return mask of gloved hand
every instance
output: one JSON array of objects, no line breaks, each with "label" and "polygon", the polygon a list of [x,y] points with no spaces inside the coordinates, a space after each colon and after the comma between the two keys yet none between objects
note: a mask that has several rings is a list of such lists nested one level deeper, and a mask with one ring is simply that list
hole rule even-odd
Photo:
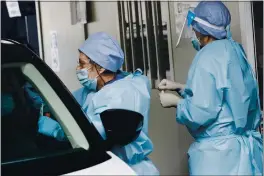
[{"label": "gloved hand", "polygon": [[160,96],[160,100],[161,104],[164,108],[176,107],[179,102],[182,98],[177,94],[176,95],[171,93],[166,93],[163,91],[158,95]]},{"label": "gloved hand", "polygon": [[28,95],[33,104],[33,106],[37,109],[39,109],[44,102],[43,101],[41,97],[36,91],[32,85],[27,82],[24,86],[24,89],[25,91]]},{"label": "gloved hand", "polygon": [[182,90],[186,87],[184,86],[186,85],[178,83],[165,79],[163,79],[160,83],[158,87],[159,90],[178,90],[176,89]]},{"label": "gloved hand", "polygon": [[40,116],[38,123],[38,132],[44,135],[51,137],[56,138],[56,139],[61,141],[65,139],[65,135],[63,131],[63,130],[59,124],[59,123],[52,119],[48,117],[44,116]]}]

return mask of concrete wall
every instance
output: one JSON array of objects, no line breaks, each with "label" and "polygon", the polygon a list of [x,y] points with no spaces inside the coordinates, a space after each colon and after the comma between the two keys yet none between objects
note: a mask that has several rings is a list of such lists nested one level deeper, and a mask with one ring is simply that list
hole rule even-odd
[{"label": "concrete wall", "polygon": [[51,40],[50,31],[57,31],[58,37],[58,45],[60,65],[60,70],[57,74],[62,80],[70,90],[74,90],[80,87],[80,85],[76,77],[75,70],[79,56],[78,53],[78,48],[83,42],[85,40],[84,35],[84,26],[80,24],[72,25],[71,24],[70,2],[47,2],[41,1],[40,4],[42,28],[43,37],[44,57],[45,62],[49,65],[51,65],[51,49],[50,51],[51,44]]},{"label": "concrete wall", "polygon": [[[152,93],[151,107],[149,127],[149,134],[154,144],[154,151],[150,156],[150,157],[159,169],[161,174],[163,175],[188,174],[187,154],[188,148],[192,141],[192,138],[184,127],[176,123],[175,116],[175,109],[165,109],[161,107],[157,90],[153,90]],[[84,39],[83,25],[76,25],[72,26],[70,20],[70,7],[69,2],[41,2],[42,22],[43,30],[45,59],[48,64],[50,52],[49,50],[50,44],[49,30],[58,30],[59,55],[60,53],[61,70],[58,74],[65,84],[72,90],[80,86],[76,80],[75,71],[76,62],[78,58],[77,49]],[[89,34],[100,31],[105,31],[117,38],[119,37],[117,14],[117,6],[116,2],[92,2],[92,21],[87,25],[88,33]],[[192,47],[189,40],[182,40],[178,48],[176,49],[177,55],[174,59],[175,75],[176,80],[179,82],[185,83],[189,67],[195,54],[195,51]],[[241,41],[240,36],[238,9],[238,2],[225,2],[231,12],[232,18],[232,22],[231,29],[233,32],[234,39]]]},{"label": "concrete wall", "polygon": [[117,7],[117,2],[112,1],[108,2],[104,2],[102,1],[94,2],[95,1],[91,2],[92,16],[91,23],[90,21],[87,25],[88,34],[91,34],[97,32],[103,31],[108,33],[114,37],[117,38],[119,37],[119,31],[118,33],[119,28],[118,24]]}]

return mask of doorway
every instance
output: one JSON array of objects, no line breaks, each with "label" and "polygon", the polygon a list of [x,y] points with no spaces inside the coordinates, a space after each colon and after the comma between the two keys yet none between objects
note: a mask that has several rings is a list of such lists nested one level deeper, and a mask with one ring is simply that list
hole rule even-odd
[{"label": "doorway", "polygon": [[37,21],[36,12],[35,1],[20,1],[18,2],[21,14],[21,16],[20,17],[16,17],[10,18],[8,12],[7,8],[6,3],[5,1],[1,1],[1,38],[11,39],[17,41],[26,45],[31,49],[37,54],[39,55],[39,47]]},{"label": "doorway", "polygon": [[253,11],[254,19],[253,24],[254,22],[255,43],[256,52],[257,62],[257,66],[258,78],[260,92],[259,90],[260,95],[261,105],[261,107],[263,112],[263,1],[253,1]]},{"label": "doorway", "polygon": [[[258,77],[259,91],[260,100],[261,104],[261,109],[263,113],[263,1],[253,1],[252,3],[254,19],[253,23],[254,25],[255,43],[255,55],[257,59],[257,67],[256,69]],[[263,135],[263,120],[262,118],[261,131]]]}]

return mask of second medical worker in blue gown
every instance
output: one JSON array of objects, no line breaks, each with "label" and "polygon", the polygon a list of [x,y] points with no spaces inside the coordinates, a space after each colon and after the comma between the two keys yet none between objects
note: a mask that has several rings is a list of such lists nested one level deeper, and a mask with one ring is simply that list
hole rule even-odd
[{"label": "second medical worker in blue gown", "polygon": [[[138,138],[133,142],[123,147],[115,147],[112,151],[134,169],[137,174],[142,175],[158,175],[159,173],[157,169],[147,156],[153,151],[153,145],[148,136],[148,123],[150,103],[150,84],[148,78],[141,73],[140,69],[131,74],[120,71],[120,69],[124,61],[124,54],[117,41],[107,34],[102,32],[100,32],[89,36],[89,37],[79,49],[79,64],[77,68],[77,76],[83,87],[72,94],[82,107],[90,121],[93,123],[103,138],[106,139],[106,135],[99,114],[108,109],[115,109],[115,108],[131,110],[141,113],[144,117],[144,126]],[[39,128],[39,132],[45,135],[52,136],[59,140],[65,140],[66,137],[63,131],[57,122],[48,117],[42,116],[38,122]]]},{"label": "second medical worker in blue gown", "polygon": [[[208,2],[200,2],[193,12],[189,11],[187,18],[188,25],[192,25],[195,36],[192,41],[194,46],[198,51],[190,68],[186,85],[165,80],[161,81],[159,87],[162,91],[160,95],[161,104],[165,107],[177,107],[177,113],[176,118],[177,122],[186,126],[191,134],[195,138],[195,142],[190,146],[188,153],[189,161],[189,171],[191,175],[262,175],[263,171],[263,151],[261,135],[257,130],[260,123],[261,115],[259,100],[257,83],[254,74],[243,50],[242,46],[232,39],[229,28],[231,17],[229,11],[222,2]],[[163,92],[167,90],[175,90],[181,88],[181,96],[174,94]]]}]

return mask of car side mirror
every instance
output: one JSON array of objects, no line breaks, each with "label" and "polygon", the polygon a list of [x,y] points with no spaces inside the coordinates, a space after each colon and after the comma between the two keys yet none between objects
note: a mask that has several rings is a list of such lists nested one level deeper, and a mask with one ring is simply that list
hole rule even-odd
[{"label": "car side mirror", "polygon": [[124,146],[134,141],[139,135],[143,127],[143,117],[144,116],[139,113],[132,111],[128,110],[116,109],[112,109],[104,111],[100,114],[101,120],[105,129],[106,135],[106,139],[107,149],[111,149],[114,146]]}]

